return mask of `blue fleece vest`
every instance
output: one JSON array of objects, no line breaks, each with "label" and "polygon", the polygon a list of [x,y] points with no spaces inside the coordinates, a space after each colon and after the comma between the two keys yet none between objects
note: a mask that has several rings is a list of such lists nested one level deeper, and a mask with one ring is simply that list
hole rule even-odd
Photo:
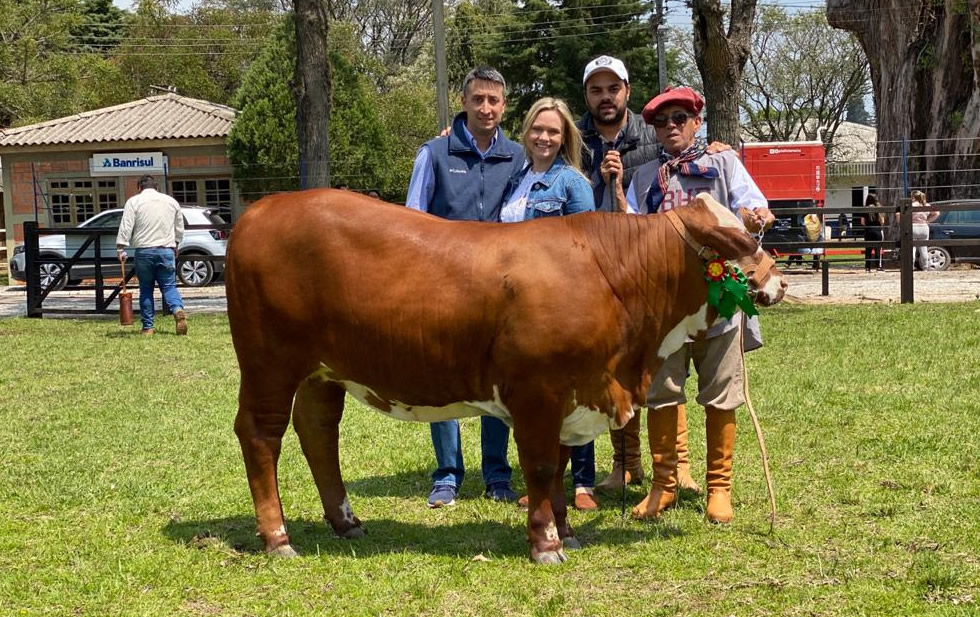
[{"label": "blue fleece vest", "polygon": [[465,112],[455,116],[450,135],[428,141],[434,173],[435,191],[428,210],[431,214],[452,220],[498,221],[508,181],[512,175],[521,169],[524,161],[523,148],[505,137],[502,130],[498,131],[496,141],[484,158],[467,140],[463,127]]}]

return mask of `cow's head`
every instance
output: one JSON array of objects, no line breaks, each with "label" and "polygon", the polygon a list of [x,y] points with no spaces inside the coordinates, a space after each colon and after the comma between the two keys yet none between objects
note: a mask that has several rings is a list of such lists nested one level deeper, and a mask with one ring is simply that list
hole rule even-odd
[{"label": "cow's head", "polygon": [[775,262],[762,248],[757,238],[747,232],[741,222],[731,210],[720,204],[707,193],[701,193],[686,206],[674,210],[684,226],[686,232],[699,244],[712,250],[726,260],[735,260],[748,278],[750,289],[757,303],[766,306],[779,302],[785,295],[787,284],[782,272],[775,266]]}]

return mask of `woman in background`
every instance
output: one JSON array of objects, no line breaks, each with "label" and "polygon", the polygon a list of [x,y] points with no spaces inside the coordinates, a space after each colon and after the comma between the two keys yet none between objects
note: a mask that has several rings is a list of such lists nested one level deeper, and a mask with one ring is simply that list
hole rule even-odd
[{"label": "woman in background", "polygon": [[[884,214],[877,212],[867,212],[862,214],[862,224],[864,228],[864,241],[884,241],[883,229],[884,221]],[[866,272],[871,272],[874,267],[880,272],[882,269],[882,246],[867,246],[865,249],[865,266]],[[865,207],[875,207],[880,205],[875,194],[869,193],[865,202]]]},{"label": "woman in background", "polygon": [[[939,211],[913,211],[911,216],[912,218],[912,234],[913,240],[929,240],[929,223],[935,220],[939,215]],[[929,264],[928,247],[924,245],[914,247],[913,254],[913,261],[916,268],[921,270],[925,270],[929,269]],[[913,207],[928,206],[925,195],[922,191],[916,190],[911,193]]]}]

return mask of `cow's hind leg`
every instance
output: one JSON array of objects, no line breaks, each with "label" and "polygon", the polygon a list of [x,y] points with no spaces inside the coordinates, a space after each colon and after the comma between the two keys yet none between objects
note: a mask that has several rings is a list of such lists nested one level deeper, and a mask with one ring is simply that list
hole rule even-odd
[{"label": "cow's hind leg", "polygon": [[277,479],[277,466],[281,448],[281,441],[289,422],[290,408],[295,386],[283,381],[273,384],[268,379],[250,378],[243,374],[239,397],[239,409],[235,422],[235,431],[239,439],[243,454],[247,476],[256,514],[258,533],[265,543],[265,550],[269,553],[285,556],[295,556],[285,526]]},{"label": "cow's hind leg", "polygon": [[319,492],[324,511],[324,518],[331,526],[337,535],[346,538],[357,538],[364,535],[360,520],[354,516],[341,475],[339,460],[339,425],[343,414],[345,391],[341,385],[327,380],[323,375],[315,373],[302,381],[296,393],[293,406],[293,423]]}]

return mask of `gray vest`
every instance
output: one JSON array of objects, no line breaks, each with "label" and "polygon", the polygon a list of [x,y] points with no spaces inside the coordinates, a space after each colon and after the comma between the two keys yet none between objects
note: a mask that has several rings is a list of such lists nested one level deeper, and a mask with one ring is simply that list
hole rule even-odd
[{"label": "gray vest", "polygon": [[[663,212],[688,203],[699,193],[707,192],[718,202],[730,208],[729,196],[730,180],[738,160],[734,149],[716,154],[706,154],[693,162],[702,166],[719,169],[719,178],[708,178],[697,176],[687,176],[676,173],[672,176],[668,184],[668,189],[658,211]],[[641,166],[633,175],[634,190],[637,198],[638,211],[642,214],[650,214],[646,210],[647,197],[651,186],[656,181],[661,161],[655,160]],[[762,347],[762,337],[757,316],[748,319],[748,327],[744,334],[744,342],[745,352]],[[707,338],[713,338],[736,327],[742,318],[741,313],[736,313],[732,320],[718,320],[708,330]]]},{"label": "gray vest", "polygon": [[[687,176],[676,173],[672,176],[659,211],[664,211],[687,204],[700,192],[710,193],[720,204],[729,205],[729,186],[737,160],[737,156],[734,150],[713,154],[706,154],[693,162],[702,166],[718,169],[719,178],[708,178],[697,176]],[[657,159],[640,166],[633,175],[632,182],[636,196],[639,214],[648,214],[646,204],[649,191],[657,177],[661,162]]]}]

